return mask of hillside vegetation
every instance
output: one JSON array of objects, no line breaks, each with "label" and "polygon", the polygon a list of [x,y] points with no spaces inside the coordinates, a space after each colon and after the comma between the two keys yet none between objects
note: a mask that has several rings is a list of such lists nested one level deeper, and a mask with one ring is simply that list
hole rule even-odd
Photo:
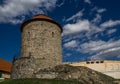
[{"label": "hillside vegetation", "polygon": [[[0,83],[1,84],[90,84],[90,83],[86,81],[82,82],[84,81],[70,80],[54,79],[42,79],[34,78],[30,78],[28,79],[12,79],[1,82]],[[116,81],[116,83],[114,82],[115,83],[111,82],[112,80],[109,82],[105,84],[119,84],[119,81]],[[91,83],[94,84],[104,84],[102,83],[98,83],[100,82],[96,83]],[[114,81],[114,80],[113,79],[113,81]]]},{"label": "hillside vegetation", "polygon": [[35,78],[31,78],[29,79],[19,79],[7,80],[0,83],[1,84],[84,84],[82,83],[81,83],[75,80],[67,80],[53,79],[39,79]]}]

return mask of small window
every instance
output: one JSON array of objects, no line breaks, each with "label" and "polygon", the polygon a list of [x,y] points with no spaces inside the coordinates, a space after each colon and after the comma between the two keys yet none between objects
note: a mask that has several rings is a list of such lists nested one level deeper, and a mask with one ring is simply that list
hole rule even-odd
[{"label": "small window", "polygon": [[45,59],[45,57],[41,58],[44,59]]},{"label": "small window", "polygon": [[28,39],[26,40],[30,41],[30,32],[28,32]]},{"label": "small window", "polygon": [[94,62],[91,62],[91,64],[94,64]]},{"label": "small window", "polygon": [[86,64],[90,64],[90,62],[86,62]]},{"label": "small window", "polygon": [[100,63],[104,63],[104,61],[100,61]]},{"label": "small window", "polygon": [[31,52],[29,52],[29,59],[31,56]]},{"label": "small window", "polygon": [[54,32],[52,32],[52,37],[54,37]]},{"label": "small window", "polygon": [[96,61],[97,65],[99,62],[100,61]]}]

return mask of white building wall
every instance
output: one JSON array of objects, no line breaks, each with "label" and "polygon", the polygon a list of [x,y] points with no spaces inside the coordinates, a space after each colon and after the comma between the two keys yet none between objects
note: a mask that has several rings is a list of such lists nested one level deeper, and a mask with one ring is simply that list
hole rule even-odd
[{"label": "white building wall", "polygon": [[95,61],[81,62],[72,63],[69,65],[76,66],[85,66],[89,68],[97,71],[112,77],[116,79],[120,79],[120,61],[106,61],[108,60],[101,61],[97,61],[99,60]]}]

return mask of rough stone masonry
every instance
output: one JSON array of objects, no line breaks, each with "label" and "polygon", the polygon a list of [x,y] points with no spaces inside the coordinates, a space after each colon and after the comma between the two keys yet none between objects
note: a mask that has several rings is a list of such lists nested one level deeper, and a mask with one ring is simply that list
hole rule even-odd
[{"label": "rough stone masonry", "polygon": [[23,23],[21,27],[22,36],[21,45],[21,54],[20,58],[13,61],[13,64],[11,78],[15,79],[18,78],[31,78],[35,77],[35,73],[42,69],[46,69],[56,67],[54,66],[62,64],[62,56],[61,41],[61,37],[62,29],[60,25],[56,22],[47,16],[45,15],[40,14],[35,16],[31,19]]}]

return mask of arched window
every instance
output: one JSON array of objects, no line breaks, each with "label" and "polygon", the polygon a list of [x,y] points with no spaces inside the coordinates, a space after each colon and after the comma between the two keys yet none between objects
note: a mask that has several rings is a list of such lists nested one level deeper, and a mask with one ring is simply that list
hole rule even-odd
[{"label": "arched window", "polygon": [[26,40],[30,41],[30,32],[28,32],[28,39]]},{"label": "arched window", "polygon": [[52,37],[54,37],[54,32],[52,32]]}]

